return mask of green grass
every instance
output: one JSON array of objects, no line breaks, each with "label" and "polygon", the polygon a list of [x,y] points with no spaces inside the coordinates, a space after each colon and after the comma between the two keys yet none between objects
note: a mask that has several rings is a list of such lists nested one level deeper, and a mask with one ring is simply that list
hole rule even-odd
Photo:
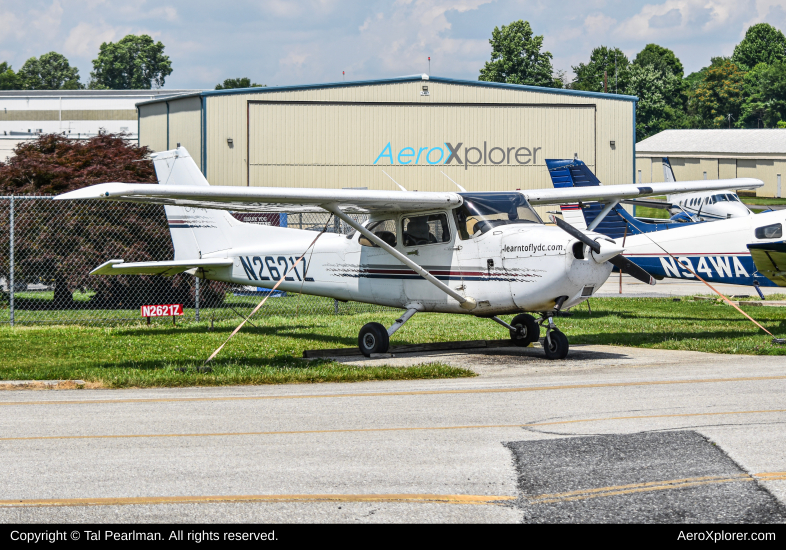
[{"label": "green grass", "polygon": [[[441,364],[428,364],[411,367],[355,367],[328,361],[305,361],[300,358],[304,349],[356,347],[358,329],[371,320],[390,325],[397,316],[397,312],[348,315],[269,316],[256,318],[225,346],[207,374],[196,371],[208,356],[224,342],[237,323],[233,321],[217,322],[212,332],[205,323],[182,323],[175,328],[163,322],[105,327],[73,326],[0,327],[0,379],[79,379],[111,387],[179,386],[410,379],[472,376],[471,372]],[[786,355],[786,346],[771,345],[771,339],[730,306],[711,301],[657,299],[593,298],[591,316],[584,304],[574,309],[574,316],[557,319],[559,328],[567,334],[572,344],[597,344],[741,354]],[[446,341],[506,338],[506,331],[491,321],[467,316],[432,314],[418,314],[393,336],[391,345]],[[745,310],[778,337],[786,336],[786,308],[747,306]]]},{"label": "green grass", "polygon": [[[142,320],[140,309],[78,309],[56,310],[46,309],[53,300],[54,291],[27,291],[14,293],[18,304],[15,310],[15,321],[22,324],[31,323],[82,323],[87,324],[106,321],[123,322]],[[282,315],[309,314],[328,315],[336,313],[334,299],[315,296],[290,294],[285,297],[273,297],[268,299],[264,307],[265,315]],[[215,308],[201,308],[201,320],[208,320],[212,317],[217,320],[226,319],[241,319],[240,314],[248,314],[262,299],[258,296],[234,296],[233,292],[228,292],[222,305]],[[376,306],[354,302],[338,302],[338,312],[342,314],[367,312],[380,309]],[[10,318],[7,295],[0,293],[0,323],[8,322]],[[195,318],[194,308],[184,308],[184,316],[178,318],[178,323]],[[86,301],[93,292],[83,294],[74,292],[75,300]],[[160,321],[171,324],[171,317]],[[28,301],[20,308],[23,299]]]},{"label": "green grass", "polygon": [[780,198],[758,197],[740,197],[740,200],[745,204],[760,205],[764,206],[775,205],[782,205],[786,204],[786,198]]},{"label": "green grass", "polygon": [[667,219],[671,217],[669,211],[664,209],[652,208],[636,206],[636,217],[650,218]]}]

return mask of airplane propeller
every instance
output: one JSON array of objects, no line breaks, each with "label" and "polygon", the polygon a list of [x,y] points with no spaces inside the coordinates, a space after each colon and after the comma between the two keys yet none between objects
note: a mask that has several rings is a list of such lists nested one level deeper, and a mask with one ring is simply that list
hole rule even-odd
[{"label": "airplane propeller", "polygon": [[[655,280],[650,274],[640,267],[620,254],[624,250],[620,247],[607,252],[602,250],[602,245],[587,235],[556,216],[551,216],[552,221],[561,229],[586,245],[591,249],[595,257],[599,262],[604,259],[616,267],[621,271],[647,284],[651,285],[655,285]],[[610,254],[612,257],[605,257]]]}]

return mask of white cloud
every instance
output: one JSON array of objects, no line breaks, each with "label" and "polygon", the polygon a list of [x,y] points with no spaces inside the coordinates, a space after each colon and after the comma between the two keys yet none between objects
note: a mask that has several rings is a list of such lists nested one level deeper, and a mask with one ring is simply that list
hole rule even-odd
[{"label": "white cloud", "polygon": [[118,37],[122,37],[125,33],[118,29],[105,24],[93,25],[86,22],[81,22],[70,31],[63,45],[64,53],[68,56],[77,56],[82,57],[95,56],[103,42],[112,42]]},{"label": "white cloud", "polygon": [[19,40],[24,37],[24,30],[15,14],[8,11],[2,10],[0,13],[0,36],[2,36]]},{"label": "white cloud", "polygon": [[308,53],[301,53],[291,52],[285,57],[279,60],[279,64],[286,66],[293,66],[299,68],[303,66],[306,60],[310,57]]},{"label": "white cloud", "polygon": [[586,31],[589,35],[605,34],[613,27],[617,24],[617,20],[602,13],[596,13],[586,17],[584,24]]},{"label": "white cloud", "polygon": [[163,19],[170,22],[174,21],[178,19],[178,13],[175,7],[168,6],[156,8],[149,12],[150,17],[156,19]]},{"label": "white cloud", "polygon": [[30,11],[29,26],[39,32],[44,32],[50,35],[59,29],[64,10],[59,1],[60,0],[54,0],[50,6],[43,10],[38,10],[34,9]]},{"label": "white cloud", "polygon": [[359,39],[363,46],[360,52],[365,52],[363,63],[378,63],[388,74],[397,75],[425,72],[428,66],[427,57],[432,56],[432,71],[436,74],[449,74],[458,70],[465,72],[469,63],[478,71],[478,61],[488,55],[488,40],[465,39],[448,36],[451,26],[446,15],[450,10],[462,13],[476,9],[492,0],[445,0],[441,1],[415,0],[397,0],[387,11],[366,19],[361,27]]}]

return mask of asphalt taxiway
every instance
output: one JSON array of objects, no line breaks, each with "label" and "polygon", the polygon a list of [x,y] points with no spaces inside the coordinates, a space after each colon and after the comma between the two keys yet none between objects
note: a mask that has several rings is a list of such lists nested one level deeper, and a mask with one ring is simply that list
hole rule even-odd
[{"label": "asphalt taxiway", "polygon": [[140,390],[7,391],[1,394],[0,522],[244,521],[255,522],[659,522],[765,522],[786,520],[786,369],[782,358],[739,356],[577,345],[565,361],[546,362],[539,348],[498,348],[473,352],[421,354],[373,360],[344,358],[360,364],[404,364],[434,360],[473,368],[480,376],[464,379],[336,384]]}]

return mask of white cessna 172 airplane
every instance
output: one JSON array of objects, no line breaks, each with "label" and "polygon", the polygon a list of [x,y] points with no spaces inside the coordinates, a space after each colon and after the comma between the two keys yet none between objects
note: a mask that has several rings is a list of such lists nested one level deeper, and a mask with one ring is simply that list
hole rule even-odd
[{"label": "white cessna 172 airplane", "polygon": [[[593,200],[610,201],[608,209],[620,199],[686,191],[739,187],[739,181],[702,181],[640,186],[634,185],[480,193],[374,191],[210,186],[184,147],[151,155],[160,185],[104,183],[59,195],[57,199],[89,199],[164,204],[175,252],[173,261],[126,263],[119,259],[110,260],[91,272],[98,275],[145,274],[172,275],[186,271],[202,278],[284,290],[401,308],[407,311],[389,328],[370,322],[359,331],[359,348],[365,356],[388,351],[389,337],[416,313],[425,311],[474,315],[492,319],[509,330],[513,342],[524,347],[539,339],[541,325],[546,327],[544,346],[547,359],[560,359],[568,354],[568,339],[554,324],[553,316],[586,300],[606,281],[614,266],[652,285],[652,276],[622,257],[623,247],[614,239],[589,231],[583,232],[554,217],[557,227],[545,225],[531,206]],[[352,235],[325,234],[315,240],[315,232],[242,223],[226,211],[295,211],[304,207],[325,209],[355,229]],[[349,213],[368,213],[371,219],[359,225]],[[497,315],[518,313],[509,324]]]}]

